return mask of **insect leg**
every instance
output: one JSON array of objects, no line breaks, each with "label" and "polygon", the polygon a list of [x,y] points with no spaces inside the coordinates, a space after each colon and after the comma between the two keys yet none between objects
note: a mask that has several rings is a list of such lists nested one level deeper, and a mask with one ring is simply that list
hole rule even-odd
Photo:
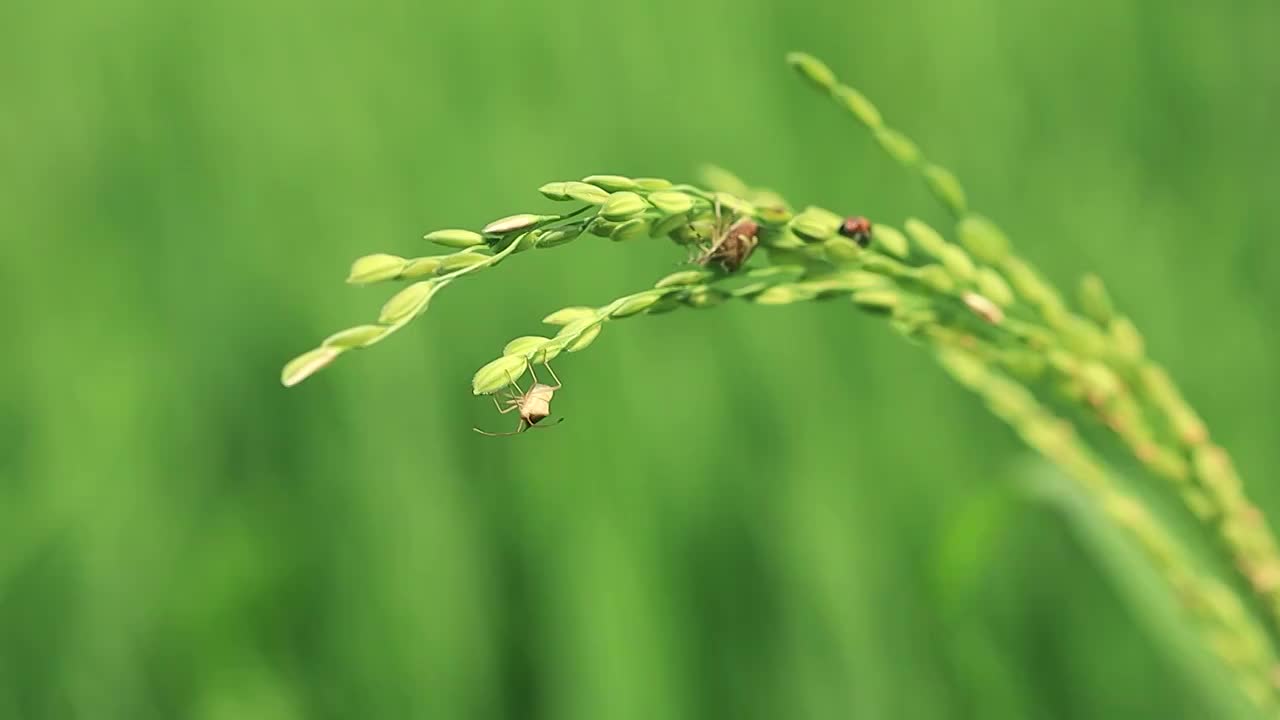
[{"label": "insect leg", "polygon": [[515,379],[511,376],[510,372],[506,372],[510,384],[520,391],[520,395],[524,396],[525,391],[519,386]]},{"label": "insect leg", "polygon": [[525,431],[527,429],[523,417],[519,422],[515,431],[502,433],[496,433],[485,431],[475,427],[472,427],[474,431],[483,435],[494,437],[503,437],[515,435]]},{"label": "insect leg", "polygon": [[530,426],[529,430],[530,429],[534,430],[549,429],[559,424],[564,421],[563,416],[551,423],[544,425],[538,425]]},{"label": "insect leg", "polygon": [[561,386],[561,382],[558,377],[554,372],[548,362],[544,362],[544,365],[555,381],[556,385],[551,388],[554,390],[558,390]]},{"label": "insect leg", "polygon": [[473,426],[474,431],[480,434],[491,437],[505,437],[519,434],[522,430],[513,431],[513,432],[498,433],[485,431]]},{"label": "insect leg", "polygon": [[499,403],[496,397],[491,395],[496,408],[500,414],[505,414],[514,410],[518,409],[518,405],[511,405],[504,409],[502,407]]}]

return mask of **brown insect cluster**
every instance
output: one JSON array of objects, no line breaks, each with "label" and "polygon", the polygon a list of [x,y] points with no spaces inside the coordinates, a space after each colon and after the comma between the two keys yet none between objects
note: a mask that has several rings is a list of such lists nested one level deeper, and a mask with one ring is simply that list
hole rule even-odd
[{"label": "brown insect cluster", "polygon": [[702,251],[696,260],[697,264],[704,266],[717,265],[727,272],[731,273],[736,271],[748,260],[758,243],[759,224],[749,218],[742,218],[733,224],[712,241],[711,245]]},{"label": "brown insect cluster", "polygon": [[720,205],[717,201],[715,208],[715,221],[710,241],[692,261],[704,267],[714,265],[729,273],[735,272],[747,262],[758,243],[759,224],[749,217],[742,217],[726,224],[726,219],[722,218]]}]

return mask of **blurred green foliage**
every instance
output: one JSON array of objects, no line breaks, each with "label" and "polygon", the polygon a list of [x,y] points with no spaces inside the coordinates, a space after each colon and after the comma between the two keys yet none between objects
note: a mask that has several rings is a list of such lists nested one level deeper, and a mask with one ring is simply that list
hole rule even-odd
[{"label": "blurred green foliage", "polygon": [[621,324],[588,353],[560,361],[559,429],[499,442],[470,432],[497,419],[467,387],[472,372],[555,307],[603,302],[672,271],[684,252],[655,242],[618,246],[590,237],[454,288],[408,331],[288,392],[278,386],[279,365],[335,329],[370,319],[389,291],[342,285],[351,258],[371,252],[425,253],[421,233],[549,207],[534,187],[597,172],[690,178],[697,164],[713,160],[793,198],[899,223],[909,213],[942,220],[926,192],[781,64],[788,49],[816,52],[964,181],[971,196],[1060,284],[1096,269],[1236,457],[1258,500],[1279,517],[1280,383],[1276,117],[1280,117],[1280,6],[1269,0],[1198,3],[1102,0],[505,2],[71,1],[0,3],[0,304],[5,322],[0,360],[0,716],[18,718],[178,718],[1207,717],[1211,702],[1059,514],[1016,492],[1022,451],[1013,436],[918,353],[845,304],[684,312]]}]

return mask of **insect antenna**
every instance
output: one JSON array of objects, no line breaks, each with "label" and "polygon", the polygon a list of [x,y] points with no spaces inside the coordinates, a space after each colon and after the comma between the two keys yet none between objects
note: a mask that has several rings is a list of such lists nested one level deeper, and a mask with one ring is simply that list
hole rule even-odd
[{"label": "insect antenna", "polygon": [[531,425],[527,430],[536,430],[549,429],[562,423],[565,419],[564,417],[560,417],[553,422],[546,424]]}]

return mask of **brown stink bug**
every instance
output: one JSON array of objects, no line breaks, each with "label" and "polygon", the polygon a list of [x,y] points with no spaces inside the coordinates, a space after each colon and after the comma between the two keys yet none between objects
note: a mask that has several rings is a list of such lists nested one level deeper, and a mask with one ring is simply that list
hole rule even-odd
[{"label": "brown stink bug", "polygon": [[715,204],[715,222],[710,243],[692,261],[705,267],[713,264],[718,265],[726,272],[733,273],[748,260],[758,243],[759,224],[749,217],[742,217],[727,224],[721,213],[720,203],[718,199]]}]

